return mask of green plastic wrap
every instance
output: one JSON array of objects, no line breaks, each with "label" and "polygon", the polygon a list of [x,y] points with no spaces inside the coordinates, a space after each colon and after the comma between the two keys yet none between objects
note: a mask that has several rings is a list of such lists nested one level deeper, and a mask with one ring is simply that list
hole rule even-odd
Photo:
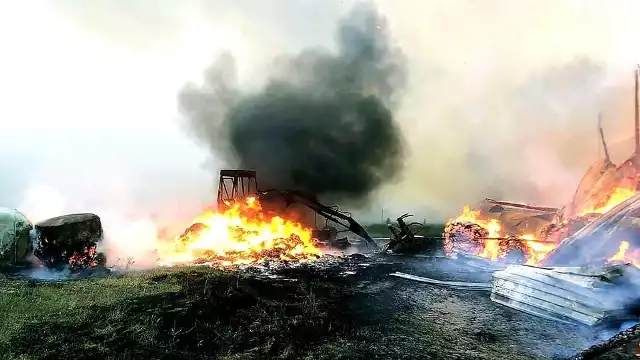
[{"label": "green plastic wrap", "polygon": [[13,265],[25,261],[32,251],[30,232],[33,226],[26,216],[14,209],[6,208],[0,208],[0,265]]}]

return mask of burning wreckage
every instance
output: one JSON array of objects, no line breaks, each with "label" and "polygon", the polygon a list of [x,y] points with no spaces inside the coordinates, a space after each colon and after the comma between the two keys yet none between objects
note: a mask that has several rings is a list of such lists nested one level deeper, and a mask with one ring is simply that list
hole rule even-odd
[{"label": "burning wreckage", "polygon": [[[337,207],[322,205],[313,195],[298,191],[271,190],[259,191],[257,187],[256,172],[248,170],[220,170],[217,209],[206,211],[194,220],[188,228],[173,240],[157,243],[158,265],[176,265],[205,264],[225,266],[260,263],[271,260],[302,262],[319,258],[323,253],[321,247],[342,249],[352,246],[364,246],[377,250],[377,245],[364,228],[347,213],[340,211]],[[18,269],[35,265],[41,267],[78,273],[85,270],[105,269],[106,257],[99,249],[104,236],[101,221],[97,215],[88,213],[63,215],[33,224],[18,210],[2,208],[0,212],[0,265],[6,269]],[[349,231],[360,237],[360,241],[338,236],[345,231]],[[323,222],[318,222],[318,217],[324,218]]]},{"label": "burning wreckage", "polygon": [[[611,161],[599,118],[599,129],[605,156],[591,167],[580,182],[571,204],[560,209],[485,199],[475,210],[466,205],[461,214],[446,224],[442,238],[420,239],[438,248],[437,240],[442,240],[441,248],[448,257],[457,255],[479,257],[501,265],[502,269],[493,274],[493,284],[468,284],[470,289],[491,289],[491,299],[504,305],[539,316],[560,321],[577,322],[594,325],[616,316],[621,319],[640,303],[640,166],[640,125],[638,109],[638,69],[635,75],[635,153],[618,167]],[[398,220],[400,231],[391,227],[394,240],[390,243],[397,252],[416,248],[404,244],[415,243],[416,238],[401,216]],[[434,284],[440,284],[432,279],[413,279]],[[408,274],[394,274],[394,276],[410,278]]]},{"label": "burning wreckage", "polygon": [[[204,212],[181,234],[171,241],[158,243],[157,252],[159,265],[204,264],[226,266],[259,263],[271,260],[302,262],[319,258],[323,254],[321,247],[343,249],[347,247],[360,245],[377,250],[377,245],[364,228],[347,213],[340,211],[337,207],[322,205],[313,195],[298,191],[269,190],[263,191],[257,188],[256,172],[249,170],[220,170],[217,209]],[[51,269],[78,271],[105,267],[107,257],[97,250],[104,236],[100,217],[90,213],[64,215],[33,224],[19,211],[11,209],[0,209],[0,261],[5,268],[33,264],[36,257],[38,265]],[[361,238],[360,242],[338,236],[342,231],[349,231]],[[318,215],[325,220],[319,224]]]},{"label": "burning wreckage", "polygon": [[[417,237],[415,229],[423,224],[405,222],[406,214],[397,219],[398,227],[388,224],[392,237],[385,249],[395,253],[442,252],[449,257],[485,258],[503,269],[494,273],[493,284],[473,284],[474,289],[492,289],[491,299],[499,303],[540,316],[563,321],[576,321],[593,325],[637,302],[633,294],[640,294],[640,234],[640,196],[637,192],[640,176],[640,125],[636,106],[635,121],[636,152],[618,167],[611,162],[601,126],[600,131],[605,157],[590,168],[583,178],[570,204],[560,209],[485,199],[476,210],[466,206],[460,215],[447,223],[441,238]],[[157,253],[159,265],[204,264],[223,266],[262,263],[269,260],[305,262],[323,256],[323,247],[336,248],[364,246],[379,251],[378,245],[361,225],[348,214],[335,207],[323,205],[313,195],[298,191],[276,190],[258,190],[255,170],[221,170],[218,188],[217,209],[204,212],[181,234],[171,241],[158,243]],[[0,259],[3,265],[23,264],[33,253],[45,267],[83,269],[105,266],[106,258],[97,250],[103,234],[99,217],[93,214],[72,214],[51,219],[32,225],[25,216],[14,210],[6,209],[0,212]],[[338,235],[345,230],[357,235],[361,241]],[[606,296],[616,292],[624,293],[613,301]],[[638,100],[638,74],[636,74],[636,104]],[[419,280],[409,275],[398,273],[393,275]],[[442,281],[420,279],[441,285]],[[628,291],[637,287],[639,291]]]},{"label": "burning wreckage", "polygon": [[[321,247],[342,248],[360,244],[376,250],[378,246],[365,229],[347,213],[340,211],[337,207],[323,205],[313,195],[298,191],[276,190],[258,190],[256,172],[251,170],[221,170],[218,189],[217,209],[206,212],[193,221],[186,231],[172,242],[165,244],[158,249],[160,264],[202,264],[206,263],[225,266],[258,263],[270,260],[293,261],[315,260],[323,254]],[[360,238],[361,242],[337,236],[344,231],[352,232]],[[318,223],[318,216],[324,219]]]}]

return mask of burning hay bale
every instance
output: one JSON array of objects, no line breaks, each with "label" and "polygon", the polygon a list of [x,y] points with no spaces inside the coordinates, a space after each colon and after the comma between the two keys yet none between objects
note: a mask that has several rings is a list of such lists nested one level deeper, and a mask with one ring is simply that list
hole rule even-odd
[{"label": "burning hay bale", "polygon": [[496,261],[500,260],[515,263],[523,263],[534,264],[541,258],[541,254],[545,254],[550,250],[549,246],[540,243],[533,234],[514,235],[503,232],[502,224],[498,219],[483,217],[480,210],[472,210],[467,206],[458,218],[451,220],[446,224],[444,233],[445,243],[445,253],[449,254],[458,253],[475,255]]},{"label": "burning hay bale", "polygon": [[96,253],[97,245],[103,238],[103,231],[100,219],[97,215],[89,213],[82,213],[59,216],[37,223],[35,227],[37,238],[34,254],[45,266],[53,268],[60,268],[68,266],[72,269],[80,269],[104,264],[106,260],[103,255]]},{"label": "burning hay bale", "polygon": [[483,247],[483,242],[481,239],[489,237],[489,231],[480,225],[472,222],[450,222],[446,224],[444,231],[444,249],[446,254],[450,254],[455,252],[459,252],[471,254],[475,254],[481,252]]},{"label": "burning hay bale", "polygon": [[505,202],[486,199],[479,210],[471,210],[469,206],[464,207],[461,215],[449,221],[445,228],[445,251],[449,254],[456,252],[470,254],[488,258],[494,261],[501,260],[511,263],[525,263],[529,265],[539,264],[549,254],[565,239],[579,232],[614,209],[621,203],[630,198],[635,192],[628,189],[616,188],[610,190],[610,194],[592,208],[582,208],[576,215],[564,219],[565,211],[557,209]]}]

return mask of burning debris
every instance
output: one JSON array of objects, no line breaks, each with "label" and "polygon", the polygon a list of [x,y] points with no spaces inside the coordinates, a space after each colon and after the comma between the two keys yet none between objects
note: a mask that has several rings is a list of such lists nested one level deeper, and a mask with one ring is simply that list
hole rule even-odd
[{"label": "burning debris", "polygon": [[[522,233],[506,232],[504,223],[498,219],[483,215],[481,210],[471,210],[470,207],[465,207],[461,215],[446,224],[444,233],[445,241],[445,252],[449,255],[456,252],[471,254],[486,258],[495,261],[502,259],[508,259],[514,262],[522,262],[534,265],[552,251],[555,245],[540,240],[534,233]],[[493,202],[487,198],[486,202]],[[520,224],[524,221],[519,219]]]},{"label": "burning debris", "polygon": [[636,194],[635,189],[617,187],[611,190],[609,194],[598,201],[589,203],[591,207],[572,210],[574,217],[566,218],[567,209],[557,209],[503,202],[487,199],[483,202],[478,210],[471,210],[470,206],[465,206],[461,215],[447,222],[444,233],[445,241],[445,253],[450,254],[459,252],[476,255],[496,261],[507,260],[513,263],[540,264],[563,240],[579,231]]},{"label": "burning debris", "polygon": [[640,241],[640,194],[625,201],[583,228],[560,242],[555,250],[546,257],[539,265],[546,266],[570,266],[603,265],[608,263],[623,262],[635,265],[639,263],[637,258],[633,258],[638,254],[638,245]]},{"label": "burning debris", "polygon": [[185,232],[176,238],[174,242],[158,250],[163,264],[197,264],[206,263],[224,266],[259,263],[269,260],[294,261],[316,260],[323,253],[317,248],[312,238],[312,230],[297,222],[285,219],[279,216],[269,216],[255,197],[250,197],[243,201],[239,201],[230,205],[227,209],[221,212],[209,211],[196,218]]},{"label": "burning debris", "polygon": [[470,207],[465,207],[461,215],[449,221],[445,229],[445,249],[448,253],[459,252],[469,253],[490,259],[494,261],[507,258],[511,251],[522,252],[526,263],[531,265],[540,264],[566,240],[579,233],[586,234],[583,230],[599,219],[607,216],[622,203],[635,196],[640,183],[640,117],[638,105],[638,79],[640,70],[635,71],[635,130],[636,148],[634,154],[619,166],[612,164],[602,129],[600,115],[598,121],[605,158],[598,161],[588,170],[579,185],[570,204],[562,209],[546,208],[514,203],[500,202],[489,199],[485,200],[480,209],[471,211]]}]

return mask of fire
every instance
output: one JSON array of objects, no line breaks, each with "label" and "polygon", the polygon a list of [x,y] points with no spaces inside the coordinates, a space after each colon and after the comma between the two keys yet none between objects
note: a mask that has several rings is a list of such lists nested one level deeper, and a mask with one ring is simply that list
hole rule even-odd
[{"label": "fire", "polygon": [[312,239],[312,230],[297,222],[291,221],[278,216],[267,216],[262,210],[262,206],[256,198],[250,196],[246,201],[230,204],[228,209],[222,212],[209,211],[196,218],[183,234],[179,236],[168,247],[158,250],[162,263],[169,264],[213,263],[225,266],[232,265],[258,263],[270,259],[276,259],[285,261],[300,260],[314,260],[321,256],[322,252],[316,247]]},{"label": "fire", "polygon": [[475,224],[486,230],[487,236],[478,239],[481,243],[481,247],[473,253],[475,255],[495,261],[506,256],[509,251],[513,248],[520,248],[526,258],[526,264],[530,265],[534,265],[538,263],[558,245],[554,243],[539,242],[534,234],[523,234],[516,236],[507,236],[502,233],[502,226],[499,220],[495,219],[485,219],[481,218],[479,210],[471,210],[470,206],[465,206],[461,215],[447,223],[447,228],[450,224],[459,223],[464,223]]},{"label": "fire", "polygon": [[501,225],[499,221],[495,219],[491,219],[485,220],[480,218],[480,211],[476,210],[472,210],[468,205],[463,208],[462,214],[450,222],[465,223],[473,223],[478,225],[487,230],[488,234],[484,240],[484,247],[478,255],[483,257],[492,259],[494,261],[498,259],[499,253],[499,247],[498,242],[491,239],[500,237]]},{"label": "fire", "polygon": [[[494,261],[506,257],[510,250],[520,249],[526,258],[526,264],[535,265],[539,263],[550,253],[554,250],[563,237],[555,237],[545,236],[546,241],[541,241],[535,234],[506,234],[502,231],[504,227],[499,220],[482,218],[480,210],[471,210],[470,206],[465,206],[461,215],[447,223],[445,230],[445,239],[448,231],[466,231],[466,238],[472,238],[473,246],[465,247],[462,251],[470,251],[475,255],[490,259]],[[579,216],[572,219],[579,220],[587,220],[595,214],[604,214],[636,194],[634,189],[621,187],[613,190],[606,200],[599,205],[582,211]],[[453,226],[453,224],[474,224],[480,227],[482,231],[471,232],[467,229]],[[569,225],[569,219],[565,219],[563,223],[558,226]],[[621,244],[623,250],[628,249],[628,241],[627,245]],[[640,259],[640,256],[632,258]],[[628,258],[626,261],[632,262]],[[453,248],[450,244],[449,249]]]},{"label": "fire", "polygon": [[636,193],[635,189],[625,188],[616,188],[611,194],[603,205],[593,208],[589,208],[585,209],[581,212],[579,216],[583,216],[589,214],[602,214],[606,213],[619,204],[634,196]]},{"label": "fire", "polygon": [[69,264],[72,268],[75,267],[81,268],[82,267],[93,267],[98,265],[96,258],[96,246],[92,246],[87,248],[83,249],[83,251],[78,253],[74,253],[69,259]]},{"label": "fire", "polygon": [[524,243],[528,249],[528,253],[529,257],[526,262],[527,265],[535,265],[542,261],[549,253],[555,249],[557,245],[556,243],[544,242],[537,241],[535,235],[531,234],[526,234],[519,237],[519,238],[524,240]]},{"label": "fire", "polygon": [[629,251],[631,245],[629,241],[623,240],[625,241],[621,241],[617,253],[607,260],[609,262],[618,262],[629,263],[638,268],[640,268],[640,249],[636,249]]},{"label": "fire", "polygon": [[492,219],[484,220],[480,218],[480,210],[473,210],[468,206],[464,206],[463,209],[462,214],[451,222],[459,222],[463,223],[466,222],[473,223],[477,224],[486,229],[489,233],[488,238],[496,238],[500,236],[501,226],[498,220]]}]

